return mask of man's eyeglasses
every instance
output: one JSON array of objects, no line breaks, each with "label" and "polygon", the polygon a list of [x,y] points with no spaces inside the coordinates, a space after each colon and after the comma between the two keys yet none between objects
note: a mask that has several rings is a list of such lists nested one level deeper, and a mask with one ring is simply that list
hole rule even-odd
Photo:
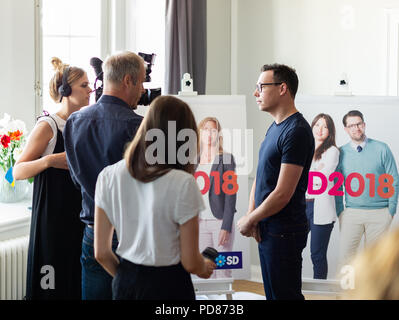
[{"label": "man's eyeglasses", "polygon": [[262,90],[263,86],[272,85],[279,85],[283,83],[284,82],[277,82],[273,83],[257,83],[256,85],[256,89],[259,93],[263,91]]},{"label": "man's eyeglasses", "polygon": [[359,128],[363,126],[364,122],[360,122],[358,123],[346,126],[346,128],[347,128],[351,130],[357,128]]}]

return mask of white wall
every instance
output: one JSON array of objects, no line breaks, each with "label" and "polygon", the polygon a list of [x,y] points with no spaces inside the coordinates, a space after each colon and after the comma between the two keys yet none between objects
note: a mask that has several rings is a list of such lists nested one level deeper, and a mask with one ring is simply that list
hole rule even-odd
[{"label": "white wall", "polygon": [[34,86],[35,76],[34,53],[34,0],[1,0],[0,19],[0,42],[1,46],[0,53],[0,118],[6,112],[11,114],[14,118],[24,120],[29,131],[32,128],[35,121],[35,103]]},{"label": "white wall", "polygon": [[206,94],[210,95],[217,94],[231,94],[230,83],[231,78],[230,74],[231,62],[231,43],[230,39],[231,35],[230,31],[231,19],[231,0],[212,0],[207,2],[207,64],[206,87]]},{"label": "white wall", "polygon": [[[294,0],[269,0],[267,5],[262,1],[250,1],[244,5],[253,9],[273,16],[273,27],[267,30],[265,35],[272,41],[273,49],[272,56],[273,60],[285,63],[296,67],[301,80],[300,93],[309,94],[333,94],[337,81],[343,71],[348,73],[353,92],[358,95],[383,95],[385,91],[385,57],[386,25],[384,9],[393,6],[399,7],[399,1],[395,0]],[[267,50],[270,44],[267,39],[262,43],[256,42],[259,50]],[[258,27],[262,27],[262,23],[258,23]],[[249,14],[246,19],[252,19]]]},{"label": "white wall", "polygon": [[[399,7],[399,0],[248,0],[246,1],[237,1],[238,9],[238,20],[239,64],[247,70],[258,69],[262,64],[270,62],[279,62],[294,66],[299,74],[301,83],[299,93],[305,94],[326,95],[333,93],[338,79],[343,71],[348,73],[353,93],[359,95],[385,95],[386,19],[384,8]],[[249,79],[245,77],[239,77],[238,81],[244,84]],[[245,87],[239,84],[240,89]]]},{"label": "white wall", "polygon": [[300,80],[298,94],[331,95],[336,91],[339,78],[343,72],[347,72],[352,92],[357,95],[384,95],[386,91],[386,27],[385,8],[399,7],[399,0],[251,0],[241,1],[235,1],[237,8],[237,65],[238,73],[237,78],[231,81],[237,81],[238,93],[247,95],[248,118],[248,128],[254,128],[254,149],[262,141],[265,132],[271,121],[269,117],[259,113],[253,97],[253,88],[263,64],[276,62],[288,64],[296,69]]}]

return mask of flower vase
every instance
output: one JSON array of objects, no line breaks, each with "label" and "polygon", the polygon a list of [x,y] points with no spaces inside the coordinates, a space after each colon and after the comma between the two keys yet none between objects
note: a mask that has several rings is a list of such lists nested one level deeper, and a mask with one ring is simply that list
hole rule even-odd
[{"label": "flower vase", "polygon": [[26,198],[29,191],[29,182],[26,180],[21,180],[15,181],[15,186],[13,187],[5,178],[5,172],[0,169],[0,202],[5,203],[12,203],[19,202]]}]

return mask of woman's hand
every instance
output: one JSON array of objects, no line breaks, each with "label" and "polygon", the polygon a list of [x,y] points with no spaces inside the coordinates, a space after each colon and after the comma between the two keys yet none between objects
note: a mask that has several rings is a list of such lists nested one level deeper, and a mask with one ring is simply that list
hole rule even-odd
[{"label": "woman's hand", "polygon": [[195,274],[202,278],[209,278],[216,267],[215,263],[209,259],[203,257],[199,250],[199,243],[198,245],[199,235],[198,216],[196,216],[191,219],[180,226],[180,242],[181,262],[185,270],[190,273]]},{"label": "woman's hand", "polygon": [[200,273],[197,274],[198,277],[206,279],[210,277],[211,276],[213,272],[216,267],[216,265],[214,262],[207,258],[203,258],[204,260],[204,270]]},{"label": "woman's hand", "polygon": [[94,254],[95,258],[100,265],[113,277],[115,276],[119,263],[119,259],[112,250],[112,243],[114,228],[107,216],[105,211],[99,207],[95,205],[94,230]]},{"label": "woman's hand", "polygon": [[226,230],[221,229],[219,235],[219,241],[218,246],[223,246],[229,241],[230,237],[230,232]]},{"label": "woman's hand", "polygon": [[52,129],[48,123],[44,121],[42,121],[34,128],[31,134],[28,138],[28,141],[16,163],[13,170],[13,175],[16,180],[21,180],[31,178],[37,175],[49,167],[49,158],[45,157],[41,157],[47,147],[49,142],[53,136],[53,132]]},{"label": "woman's hand", "polygon": [[59,153],[48,155],[48,161],[49,167],[53,167],[55,168],[69,170],[66,158],[66,152],[61,152],[63,153]]}]

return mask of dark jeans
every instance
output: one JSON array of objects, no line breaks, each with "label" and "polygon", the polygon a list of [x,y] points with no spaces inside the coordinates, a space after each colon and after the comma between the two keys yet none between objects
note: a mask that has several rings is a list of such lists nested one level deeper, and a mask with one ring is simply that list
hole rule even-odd
[{"label": "dark jeans", "polygon": [[[82,253],[81,257],[82,273],[82,300],[112,300],[112,276],[106,272],[100,264],[94,259],[94,229],[86,226],[84,232],[82,244]],[[114,253],[118,244],[116,233],[114,233],[112,246]]]},{"label": "dark jeans", "polygon": [[195,292],[190,275],[183,267],[181,263],[176,265],[161,267],[156,267],[140,265],[135,264],[122,258],[118,267],[117,272],[112,282],[113,300],[195,300]]},{"label": "dark jeans", "polygon": [[301,290],[302,282],[302,251],[306,246],[308,230],[308,224],[306,223],[291,225],[281,222],[272,224],[261,222],[259,225],[260,229],[261,241],[258,245],[264,288],[267,300],[305,300]]},{"label": "dark jeans", "polygon": [[328,269],[327,255],[327,251],[331,233],[335,222],[329,224],[321,225],[316,225],[313,223],[314,211],[314,201],[306,202],[306,214],[307,216],[311,234],[311,245],[310,249],[313,266],[314,279],[327,279]]}]

